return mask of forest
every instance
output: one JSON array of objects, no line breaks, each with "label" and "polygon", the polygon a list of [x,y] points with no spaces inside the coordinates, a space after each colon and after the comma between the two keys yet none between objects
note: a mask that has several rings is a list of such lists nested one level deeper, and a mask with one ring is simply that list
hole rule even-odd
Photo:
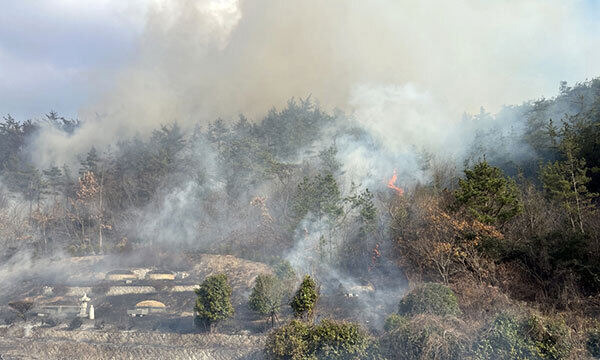
[{"label": "forest", "polygon": [[[32,259],[109,254],[141,254],[172,251],[228,254],[274,266],[276,275],[257,278],[250,305],[271,324],[264,354],[271,359],[572,359],[600,356],[600,227],[600,78],[570,85],[561,82],[558,95],[504,107],[497,113],[465,114],[456,127],[474,129],[459,139],[460,149],[434,149],[410,147],[391,153],[378,137],[342,110],[324,111],[311,96],[290,100],[283,109],[272,109],[263,117],[253,120],[243,116],[190,125],[167,121],[149,135],[120,139],[107,147],[90,143],[87,153],[72,154],[73,161],[58,164],[36,153],[35,140],[54,132],[66,137],[76,134],[83,122],[50,112],[42,119],[16,119],[6,114],[0,124],[0,262],[17,268],[24,255]],[[364,319],[348,317],[313,307],[319,294],[341,287],[370,286],[375,291],[364,305]],[[371,166],[365,171],[357,171],[356,148]],[[291,304],[294,321],[277,315]],[[285,271],[296,274],[297,281],[286,280]],[[287,282],[284,290],[274,290],[279,282]]]}]

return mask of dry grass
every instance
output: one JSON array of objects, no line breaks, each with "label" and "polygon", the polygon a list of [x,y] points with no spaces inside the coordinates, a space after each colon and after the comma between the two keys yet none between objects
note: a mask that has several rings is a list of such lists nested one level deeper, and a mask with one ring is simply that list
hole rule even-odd
[{"label": "dry grass", "polygon": [[235,293],[242,293],[249,292],[254,285],[255,278],[260,274],[267,273],[272,274],[272,269],[265,264],[242,259],[229,255],[197,254],[199,255],[190,255],[190,261],[193,265],[191,275],[196,277],[201,280],[208,276],[220,273],[225,273]]},{"label": "dry grass", "polygon": [[472,326],[479,327],[492,318],[501,311],[520,306],[517,302],[509,298],[500,288],[478,282],[468,277],[465,277],[452,282],[451,287],[457,296],[459,305],[463,313],[462,318],[469,322]]}]

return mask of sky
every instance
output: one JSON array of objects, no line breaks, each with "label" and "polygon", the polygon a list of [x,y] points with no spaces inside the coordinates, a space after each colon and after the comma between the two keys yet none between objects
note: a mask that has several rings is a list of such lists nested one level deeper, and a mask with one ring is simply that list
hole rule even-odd
[{"label": "sky", "polygon": [[0,113],[9,113],[20,119],[39,116],[53,110],[70,117],[76,117],[79,108],[97,94],[99,84],[104,83],[98,80],[98,73],[109,74],[127,63],[136,51],[136,45],[143,28],[148,1],[144,0],[3,0],[0,15]]},{"label": "sky", "polygon": [[[327,21],[325,16],[315,16],[320,7],[282,7],[277,1],[247,0],[240,2],[231,0],[108,0],[3,0],[0,15],[0,114],[11,114],[19,120],[39,117],[53,109],[68,118],[96,112],[94,104],[105,104],[109,95],[123,90],[124,74],[139,66],[144,69],[143,76],[147,76],[149,68],[158,68],[170,77],[173,70],[172,59],[165,60],[164,54],[156,53],[175,47],[177,57],[185,56],[188,48],[191,60],[210,68],[215,66],[204,62],[194,47],[210,45],[232,56],[249,55],[242,42],[256,45],[256,39],[235,33],[237,27],[250,34],[262,34],[263,29],[244,17],[265,18],[264,23],[282,31],[307,29],[313,16],[319,21]],[[369,49],[364,57],[349,53],[352,42],[339,41],[336,29],[316,26],[316,33],[306,37],[298,49],[305,53],[314,49],[313,57],[327,56],[334,60],[328,63],[315,61],[313,69],[337,65],[346,72],[356,71],[356,77],[342,79],[346,88],[364,88],[365,84],[384,81],[388,74],[361,67],[361,63],[382,69],[390,65],[384,61],[372,62],[371,54],[405,56],[401,52],[415,52],[415,60],[399,64],[417,76],[390,76],[391,82],[410,82],[423,91],[441,99],[460,94],[459,86],[447,86],[438,91],[433,84],[440,68],[448,64],[447,72],[457,71],[454,77],[444,77],[443,82],[458,82],[464,78],[468,86],[500,73],[499,78],[491,78],[491,88],[466,93],[473,101],[455,100],[461,106],[472,112],[479,104],[494,109],[503,103],[555,95],[561,79],[573,83],[600,75],[600,1],[591,0],[547,1],[526,0],[456,1],[437,7],[436,2],[424,1],[421,7],[400,0],[390,3],[374,0],[369,7],[349,6],[323,5],[322,14],[342,14],[333,23],[339,28],[349,24],[349,32],[362,39],[361,46],[375,48],[379,43],[358,33],[370,27],[375,28],[382,47],[388,46],[388,50]],[[338,81],[341,75],[330,79],[310,70],[311,62],[306,69],[294,62],[295,51],[275,51],[267,45],[256,48],[269,58],[281,57],[277,63],[267,62],[275,71],[273,81],[289,79],[289,74],[278,70],[278,66],[295,66],[306,72],[304,82],[293,80],[299,84],[283,91],[275,89],[265,103],[280,104],[284,99],[274,99],[274,95],[301,96],[316,93],[332,106],[343,106],[357,96],[350,91],[341,91],[318,80]],[[180,11],[191,4],[200,4],[213,15],[213,23],[204,18],[184,18]],[[189,31],[197,31],[207,37],[224,37],[215,44],[209,41],[177,45],[177,39],[189,39]],[[407,34],[407,28],[393,24],[412,20],[402,15],[404,3],[408,13],[423,24],[414,24],[415,33]],[[241,98],[248,96],[253,104],[264,102],[253,98],[257,85],[239,89]],[[212,56],[220,63],[231,63],[226,71],[245,68],[224,56]],[[292,38],[279,37],[266,31],[262,42],[282,42]],[[241,101],[235,111],[263,111],[265,106],[254,108]],[[191,85],[184,79],[185,86],[174,86],[173,93],[187,92]],[[265,86],[265,82],[249,78],[240,70],[240,81],[253,81]],[[190,21],[189,26],[172,25],[169,21]],[[407,39],[400,46],[386,37]],[[323,40],[319,39],[318,29],[336,35],[331,37],[324,33]],[[371,25],[359,26],[362,14]],[[337,98],[326,95],[335,91],[345,94]],[[454,32],[461,38],[457,43],[448,35]],[[349,60],[322,52],[337,52]],[[153,57],[157,61],[140,61],[144,56]],[[210,115],[223,110],[223,106],[216,106]],[[175,106],[191,109],[195,108],[186,103]],[[462,65],[466,62],[473,71],[468,73]],[[205,27],[216,26],[216,30],[203,32]],[[480,16],[490,24],[482,24],[476,19]],[[445,56],[453,58],[447,62],[439,62]],[[481,34],[477,34],[479,25],[485,27]],[[164,27],[172,27],[176,31],[164,31]],[[203,74],[193,81],[203,82]],[[481,47],[483,55],[476,52],[477,46]],[[249,56],[250,60],[259,61],[259,57]],[[295,19],[302,16],[306,17],[306,22]],[[293,28],[296,22],[304,27]],[[160,92],[159,97],[170,96]]]}]

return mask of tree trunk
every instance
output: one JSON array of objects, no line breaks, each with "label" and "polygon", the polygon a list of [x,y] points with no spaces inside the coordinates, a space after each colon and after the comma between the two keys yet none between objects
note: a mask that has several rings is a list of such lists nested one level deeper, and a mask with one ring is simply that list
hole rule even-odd
[{"label": "tree trunk", "polygon": [[103,184],[104,172],[102,169],[101,181],[100,179],[99,201],[99,206],[98,210],[99,214],[98,218],[99,224],[98,223],[99,229],[98,228],[99,233],[99,238],[98,243],[99,253],[102,253],[103,245],[103,236],[102,232],[103,222]]},{"label": "tree trunk", "polygon": [[583,225],[581,208],[580,203],[578,191],[577,187],[577,183],[575,179],[574,168],[573,159],[571,159],[570,163],[570,170],[572,183],[575,196],[576,203],[576,207],[579,224],[580,229],[582,234],[585,234]]}]

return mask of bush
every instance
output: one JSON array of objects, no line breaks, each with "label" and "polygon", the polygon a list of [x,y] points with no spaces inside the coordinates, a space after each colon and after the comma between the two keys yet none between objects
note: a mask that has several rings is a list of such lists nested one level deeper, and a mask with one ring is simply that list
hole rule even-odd
[{"label": "bush", "polygon": [[231,317],[234,311],[231,301],[232,289],[228,282],[226,274],[217,274],[219,275],[208,276],[196,291],[197,297],[195,308],[196,314],[195,320],[196,326],[207,328],[212,331],[214,324],[218,322]]},{"label": "bush", "polygon": [[586,347],[591,356],[595,358],[600,358],[600,327],[595,327],[588,331],[586,345]]},{"label": "bush", "polygon": [[311,359],[307,355],[309,351],[308,340],[311,327],[305,323],[297,320],[292,320],[290,323],[277,329],[270,333],[265,342],[265,355],[267,359],[278,360],[298,360]]},{"label": "bush", "polygon": [[409,321],[403,322],[405,321],[396,322],[397,319],[393,319],[388,323],[386,322],[387,327],[386,332],[381,338],[380,343],[380,351],[384,358],[392,360],[395,359],[420,359],[427,339],[427,333],[424,331],[419,331],[411,327]]},{"label": "bush", "polygon": [[290,304],[293,310],[295,317],[308,319],[313,316],[315,306],[319,295],[317,286],[314,280],[308,275],[306,275],[297,291],[292,299]]},{"label": "bush", "polygon": [[82,326],[83,322],[83,320],[79,317],[74,317],[70,323],[69,322],[68,330],[74,330],[78,329]]},{"label": "bush", "polygon": [[384,325],[384,329],[387,333],[388,332],[398,329],[402,327],[405,327],[409,325],[409,321],[406,317],[396,314],[391,314],[385,321]]},{"label": "bush", "polygon": [[33,301],[23,300],[21,301],[15,301],[8,303],[9,307],[10,307],[16,311],[21,318],[25,320],[26,318],[26,314],[33,306]]},{"label": "bush", "polygon": [[310,334],[309,344],[310,352],[319,359],[337,360],[350,359],[355,359],[359,360],[366,358],[366,351],[370,343],[369,338],[365,331],[358,325],[353,323],[328,320],[323,320]]},{"label": "bush", "polygon": [[534,342],[530,339],[525,331],[526,328],[515,316],[505,313],[498,315],[475,343],[473,347],[473,360],[493,359],[502,360],[512,360],[517,359],[522,360],[543,359],[538,352]]},{"label": "bush", "polygon": [[369,352],[376,352],[377,350],[368,334],[358,324],[328,320],[324,320],[317,326],[308,324],[293,319],[290,323],[273,331],[267,338],[264,351],[267,359],[274,360],[304,360],[313,359],[342,360],[356,360],[369,358]]},{"label": "bush", "polygon": [[430,314],[440,316],[457,316],[461,314],[456,296],[452,290],[446,286],[438,283],[427,283],[413,290],[402,298],[399,305],[398,314],[403,315]]},{"label": "bush", "polygon": [[536,315],[532,315],[527,320],[526,327],[526,333],[533,340],[539,354],[545,359],[559,360],[568,358],[572,349],[572,345],[570,341],[570,330],[562,318],[543,318]]},{"label": "bush", "polygon": [[445,322],[435,316],[425,315],[420,315],[410,320],[404,317],[397,315],[392,315],[386,320],[385,327],[385,332],[381,338],[380,345],[380,352],[383,357],[390,360],[399,359],[443,359],[456,360],[463,359],[467,349],[468,349],[466,337],[451,324]]}]

